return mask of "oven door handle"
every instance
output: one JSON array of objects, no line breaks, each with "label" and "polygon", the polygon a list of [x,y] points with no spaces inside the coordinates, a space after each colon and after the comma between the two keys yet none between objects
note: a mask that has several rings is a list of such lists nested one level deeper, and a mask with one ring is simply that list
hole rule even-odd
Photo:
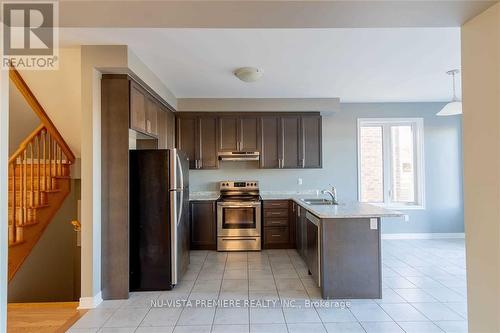
[{"label": "oven door handle", "polygon": [[261,203],[260,202],[254,203],[230,203],[218,202],[217,205],[221,207],[232,208],[247,208],[260,207],[261,205]]},{"label": "oven door handle", "polygon": [[230,203],[228,202],[219,201],[218,203],[217,201],[217,206],[228,207],[259,207],[262,205],[260,201],[254,202],[234,202],[234,201]]}]

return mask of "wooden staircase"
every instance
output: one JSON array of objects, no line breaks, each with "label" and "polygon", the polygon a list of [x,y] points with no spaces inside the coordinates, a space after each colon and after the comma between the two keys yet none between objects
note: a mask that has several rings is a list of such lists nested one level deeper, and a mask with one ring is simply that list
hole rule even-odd
[{"label": "wooden staircase", "polygon": [[9,160],[9,177],[8,222],[9,247],[8,274],[9,282],[21,266],[61,206],[64,200],[71,191],[70,168],[75,159],[73,154],[47,115],[17,71],[11,69],[10,78],[26,99],[40,119],[42,124],[31,133],[21,144],[18,149]]}]

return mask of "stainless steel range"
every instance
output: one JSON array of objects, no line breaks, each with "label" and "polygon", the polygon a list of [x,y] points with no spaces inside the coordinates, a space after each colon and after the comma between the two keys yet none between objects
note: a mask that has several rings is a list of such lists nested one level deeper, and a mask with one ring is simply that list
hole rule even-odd
[{"label": "stainless steel range", "polygon": [[217,203],[217,247],[218,251],[246,251],[250,250],[257,251],[261,250],[261,198],[259,194],[259,188],[258,181],[222,181],[219,186],[220,188],[220,196]]}]

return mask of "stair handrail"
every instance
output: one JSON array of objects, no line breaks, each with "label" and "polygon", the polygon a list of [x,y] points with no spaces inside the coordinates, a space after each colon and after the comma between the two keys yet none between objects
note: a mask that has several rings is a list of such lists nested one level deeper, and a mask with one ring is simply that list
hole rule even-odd
[{"label": "stair handrail", "polygon": [[16,162],[16,161],[24,152],[28,147],[28,146],[34,139],[36,137],[44,130],[46,130],[46,128],[44,124],[40,124],[29,136],[25,138],[19,146],[18,148],[9,159],[9,164]]},{"label": "stair handrail", "polygon": [[[47,114],[30,89],[18,71],[12,66],[9,71],[9,76],[12,81],[18,89],[32,109],[39,118],[42,124],[50,135],[54,138],[62,150],[68,160],[68,162],[72,164],[75,160],[75,156],[57,129],[50,119]],[[33,132],[31,138],[35,137]],[[21,150],[21,146],[18,150]]]}]

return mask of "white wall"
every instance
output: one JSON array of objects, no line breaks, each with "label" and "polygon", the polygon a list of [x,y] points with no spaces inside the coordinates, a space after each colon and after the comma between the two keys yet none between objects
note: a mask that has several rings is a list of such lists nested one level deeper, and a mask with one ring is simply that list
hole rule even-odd
[{"label": "white wall", "polygon": [[8,258],[8,211],[7,207],[8,201],[8,144],[9,122],[9,80],[8,71],[0,70],[0,332],[6,332],[7,308]]},{"label": "white wall", "polygon": [[463,118],[464,182],[465,221],[467,262],[468,309],[469,332],[500,332],[500,160],[500,4],[497,4],[462,26],[462,56]]},{"label": "white wall", "polygon": [[81,51],[81,153],[82,160],[81,169],[82,184],[81,203],[82,235],[81,272],[82,276],[80,308],[92,308],[102,301],[100,294],[101,290],[101,152],[101,142],[100,73],[100,68],[127,68],[127,46],[82,46]]},{"label": "white wall", "polygon": [[20,70],[19,72],[62,136],[76,156],[80,157],[81,129],[81,88],[80,47],[74,47],[72,48],[63,48],[59,49],[59,70],[53,70],[42,71],[32,70]]},{"label": "white wall", "polygon": [[19,147],[22,142],[42,123],[29,105],[24,97],[12,81],[11,80],[9,87],[9,106],[10,110],[9,125],[10,130],[9,133],[9,156],[12,156]]},{"label": "white wall", "polygon": [[[128,46],[81,46],[81,168],[81,196],[82,250],[82,277],[81,288],[82,296],[80,302],[80,308],[91,308],[97,305],[101,300],[101,165],[101,73],[127,73],[137,76],[163,97],[168,97],[168,90],[156,76],[153,72],[128,50]],[[171,96],[169,102],[175,105],[176,101]]]}]

